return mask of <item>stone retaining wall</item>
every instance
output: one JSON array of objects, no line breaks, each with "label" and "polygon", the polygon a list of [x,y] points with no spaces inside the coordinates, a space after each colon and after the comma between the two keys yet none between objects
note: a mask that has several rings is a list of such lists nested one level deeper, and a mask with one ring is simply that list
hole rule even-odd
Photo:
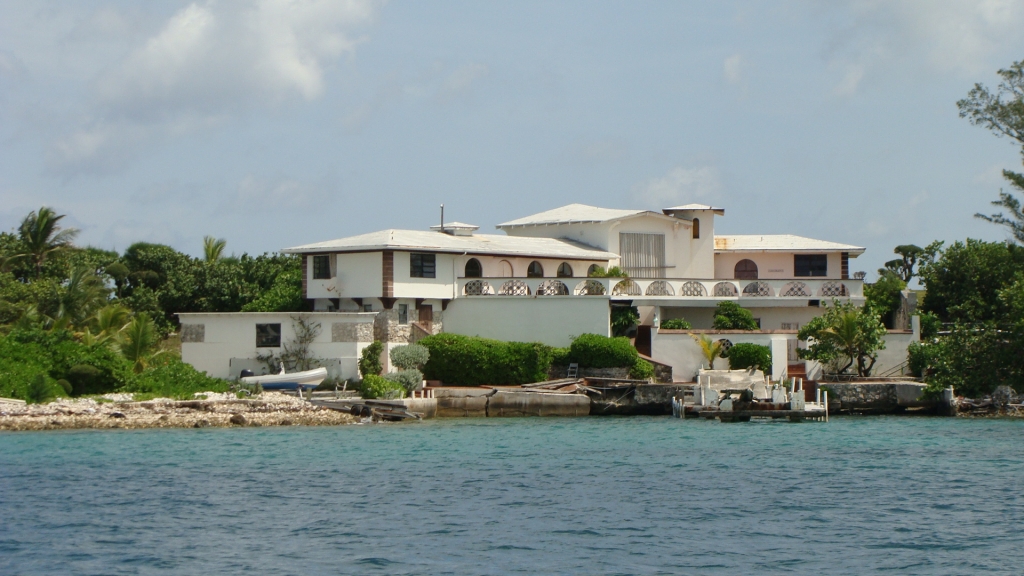
[{"label": "stone retaining wall", "polygon": [[830,410],[851,412],[876,413],[899,411],[906,408],[926,408],[935,406],[937,402],[923,399],[925,384],[903,381],[889,382],[819,382],[818,387],[822,390],[828,390]]}]

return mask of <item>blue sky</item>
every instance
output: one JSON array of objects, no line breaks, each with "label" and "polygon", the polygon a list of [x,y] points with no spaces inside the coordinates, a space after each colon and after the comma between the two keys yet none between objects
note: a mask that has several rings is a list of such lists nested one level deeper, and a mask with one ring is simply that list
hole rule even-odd
[{"label": "blue sky", "polygon": [[659,208],[691,201],[725,207],[718,233],[791,233],[865,246],[869,251],[851,266],[873,274],[898,244],[967,238],[1004,239],[1004,230],[973,218],[1004,187],[999,170],[1021,168],[1019,148],[958,117],[955,103],[977,82],[997,84],[996,70],[1024,58],[1024,3],[1004,1],[668,2],[298,2],[61,2],[0,0],[0,229],[11,229],[29,211],[46,204],[67,215],[85,243],[122,250],[136,240],[163,242],[197,255],[206,234],[228,239],[228,251],[256,253],[392,227],[422,229],[436,223],[441,202],[448,218],[478,224],[484,232],[503,221],[573,202],[612,207]]}]

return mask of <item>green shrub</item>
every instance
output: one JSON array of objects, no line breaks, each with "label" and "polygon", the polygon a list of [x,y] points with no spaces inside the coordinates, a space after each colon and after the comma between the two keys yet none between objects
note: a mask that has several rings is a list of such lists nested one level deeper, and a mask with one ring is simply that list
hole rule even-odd
[{"label": "green shrub", "polygon": [[930,368],[934,367],[941,357],[941,345],[937,343],[927,342],[912,342],[908,347],[908,367],[911,373],[916,377],[925,377]]},{"label": "green shrub", "polygon": [[758,345],[750,343],[738,343],[729,348],[725,356],[729,359],[729,368],[733,370],[748,369],[759,369],[770,375],[772,368],[772,357],[771,350],[768,346]]},{"label": "green shrub", "polygon": [[692,325],[687,321],[683,319],[679,318],[665,320],[660,323],[660,328],[666,329],[681,330],[687,330],[692,329]]},{"label": "green shrub", "polygon": [[631,366],[629,377],[633,379],[647,380],[654,377],[655,371],[653,364],[642,358],[637,357],[636,361],[632,367]]},{"label": "green shrub", "polygon": [[[130,362],[103,344],[87,345],[74,339],[71,333],[65,330],[44,331],[39,329],[13,331],[5,337],[0,337],[0,396],[24,397],[30,380],[39,372],[43,372],[55,380],[65,379],[71,382],[74,394],[112,392],[127,384],[133,376]],[[89,369],[78,368],[72,375],[72,369],[87,365]],[[85,382],[83,371],[88,371],[88,380]],[[77,379],[83,380],[83,384],[75,384]],[[79,389],[83,385],[88,389]]]},{"label": "green shrub", "polygon": [[637,307],[620,307],[616,306],[611,309],[610,318],[610,325],[614,336],[624,336],[634,328],[639,321],[639,313]]},{"label": "green shrub", "polygon": [[118,382],[112,382],[106,378],[104,372],[88,364],[76,364],[70,368],[65,375],[65,379],[71,384],[73,395],[102,394],[114,391],[118,386]]},{"label": "green shrub", "polygon": [[25,400],[29,403],[46,403],[60,396],[64,396],[64,391],[54,380],[43,373],[37,373],[30,381],[26,390]]},{"label": "green shrub", "polygon": [[569,358],[570,351],[569,348],[552,348],[552,359],[551,364],[555,366],[566,366],[570,363]]},{"label": "green shrub", "polygon": [[405,394],[405,390],[401,384],[392,381],[378,375],[369,374],[365,376],[360,386],[360,393],[364,399],[385,399],[402,398]]},{"label": "green shrub", "polygon": [[429,349],[430,355],[423,371],[427,379],[439,380],[451,385],[475,386],[484,384],[499,385],[514,385],[546,380],[552,357],[552,348],[539,343],[505,342],[481,338],[442,333],[423,338],[419,343]]},{"label": "green shrub", "polygon": [[920,314],[921,339],[930,339],[936,336],[942,327],[942,323],[940,319],[936,314],[929,312],[924,312]]},{"label": "green shrub", "polygon": [[423,375],[418,369],[409,369],[396,372],[389,373],[382,376],[388,380],[400,384],[407,393],[417,390],[422,386],[423,379]]},{"label": "green shrub", "polygon": [[596,368],[621,367],[634,367],[639,354],[626,337],[617,337],[611,338],[595,334],[582,334],[572,341],[568,358],[569,362],[578,363],[581,367]]},{"label": "green shrub", "polygon": [[427,363],[429,356],[429,350],[424,346],[417,344],[408,344],[410,345],[400,346],[391,350],[390,357],[393,364],[401,370],[407,370],[418,369]]},{"label": "green shrub", "polygon": [[758,330],[758,325],[751,313],[734,302],[728,301],[718,302],[713,323],[713,328],[717,330]]},{"label": "green shrub", "polygon": [[119,391],[135,393],[138,400],[148,397],[163,397],[181,399],[190,399],[198,392],[227,392],[231,388],[228,381],[211,377],[176,358],[171,356],[160,357],[142,372],[138,374],[125,386]]},{"label": "green shrub", "polygon": [[379,375],[383,369],[380,359],[380,356],[383,350],[383,344],[379,341],[375,340],[374,342],[363,349],[358,365],[360,373],[364,378],[369,375]]}]

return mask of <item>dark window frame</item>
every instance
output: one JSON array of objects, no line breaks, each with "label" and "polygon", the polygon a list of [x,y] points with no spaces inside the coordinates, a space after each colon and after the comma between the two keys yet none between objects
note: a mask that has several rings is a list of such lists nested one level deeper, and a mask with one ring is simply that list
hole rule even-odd
[{"label": "dark window frame", "polygon": [[318,280],[331,278],[330,261],[329,255],[313,255],[312,260],[312,265],[313,279]]},{"label": "dark window frame", "polygon": [[[527,278],[539,278],[544,277],[544,272],[543,265],[538,261],[533,261],[528,265],[527,272]],[[539,272],[535,271],[535,264],[536,268]]]},{"label": "dark window frame", "polygon": [[[474,258],[470,258],[466,263],[464,267],[464,277],[469,278],[479,278],[483,277],[483,270],[482,263],[478,259]],[[471,274],[470,265],[475,262],[475,270]]]},{"label": "dark window frame", "polygon": [[794,277],[827,277],[828,273],[828,254],[794,254]]},{"label": "dark window frame", "polygon": [[[560,263],[556,272],[556,277],[561,278],[574,278],[574,272],[572,266],[567,262]],[[566,268],[568,273],[563,272]]]},{"label": "dark window frame", "polygon": [[692,218],[692,239],[700,239],[700,220],[697,218]]},{"label": "dark window frame", "polygon": [[281,348],[281,323],[258,323],[255,325],[256,337],[256,348]]},{"label": "dark window frame", "polygon": [[408,304],[398,304],[398,323],[401,325],[408,325]]},{"label": "dark window frame", "polygon": [[415,278],[436,278],[436,254],[430,253],[410,253],[410,277]]}]

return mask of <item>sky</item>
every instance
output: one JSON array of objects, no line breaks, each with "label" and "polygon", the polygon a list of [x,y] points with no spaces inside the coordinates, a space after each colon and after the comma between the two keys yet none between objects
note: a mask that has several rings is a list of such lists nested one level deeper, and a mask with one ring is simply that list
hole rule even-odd
[{"label": "sky", "polygon": [[290,0],[177,2],[0,0],[0,230],[12,230],[29,211],[49,205],[81,232],[78,243],[122,251],[135,241],[161,242],[198,256],[205,234],[227,239],[227,253],[257,253],[389,228],[426,229],[439,221],[439,204],[445,204],[446,219],[478,224],[488,234],[496,224],[570,203],[653,210],[690,202],[714,204],[727,212],[716,221],[716,234],[787,233],[864,246],[868,251],[850,265],[873,276],[898,244],[1008,237],[1004,229],[975,218],[1005,188],[1001,169],[1021,170],[1020,147],[960,118],[955,104],[977,81],[994,88],[998,70],[1024,58],[1024,2],[916,0],[613,2]]}]

